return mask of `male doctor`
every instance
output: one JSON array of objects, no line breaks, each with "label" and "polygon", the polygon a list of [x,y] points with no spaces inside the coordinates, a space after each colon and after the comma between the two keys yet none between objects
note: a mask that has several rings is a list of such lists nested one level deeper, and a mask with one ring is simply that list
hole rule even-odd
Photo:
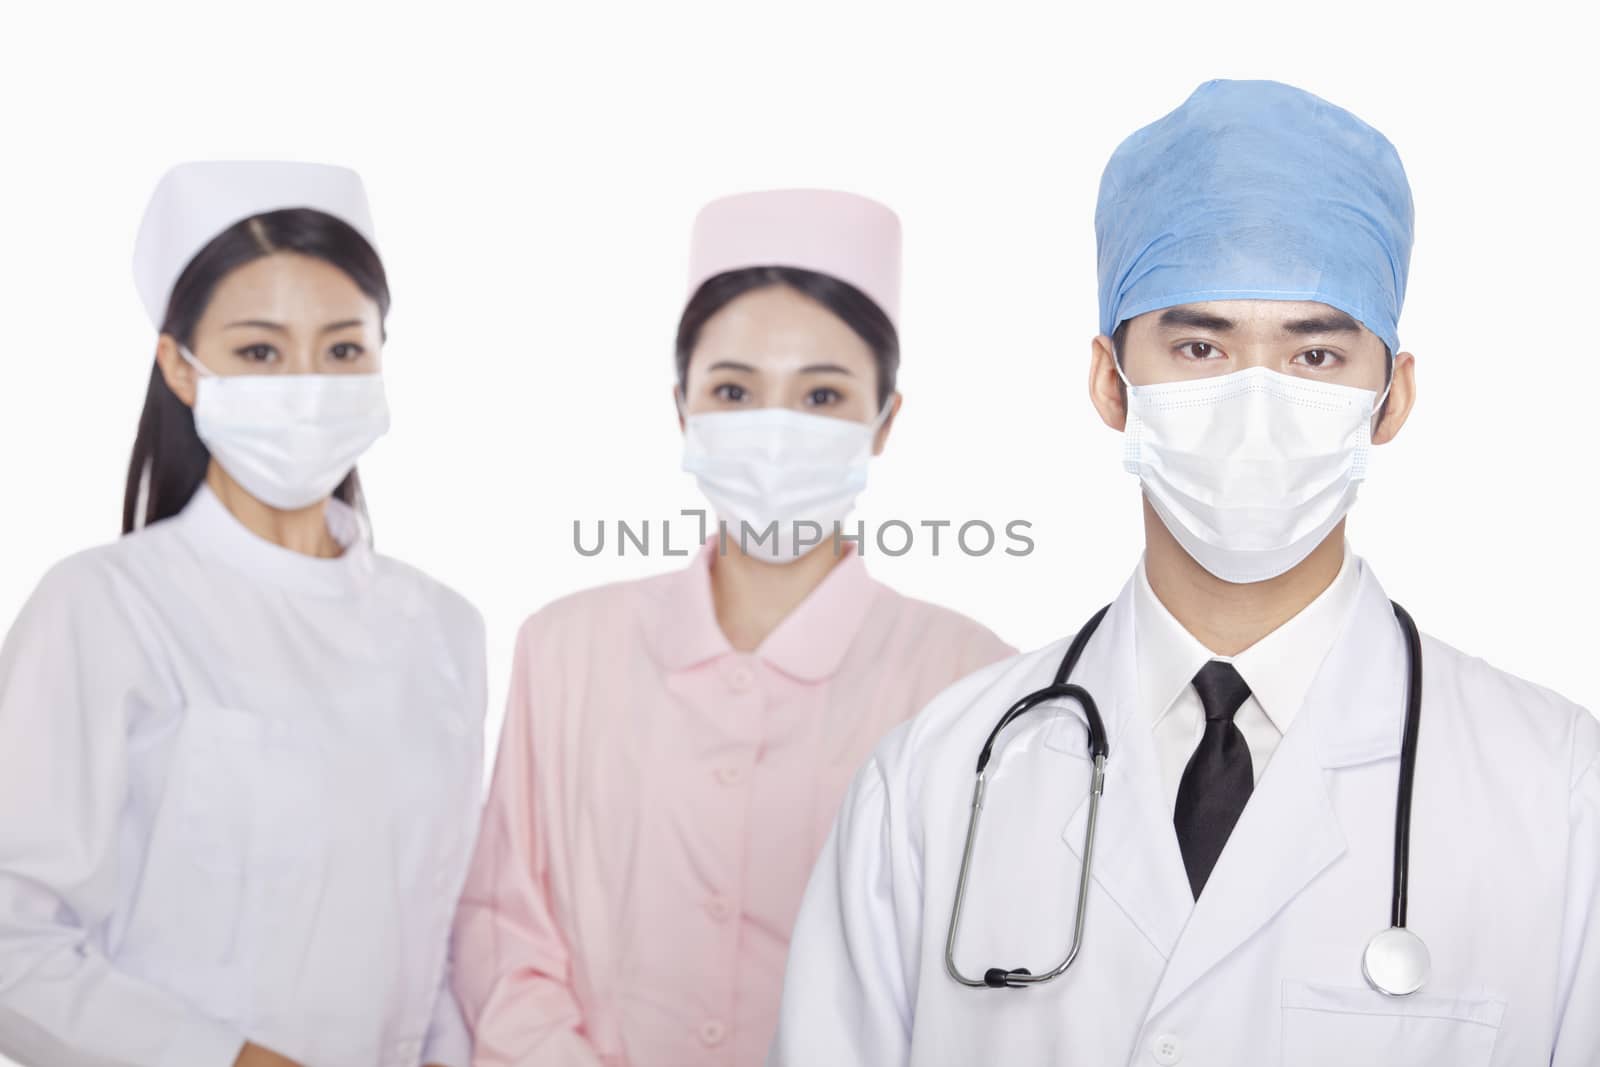
[{"label": "male doctor", "polygon": [[[1372,569],[1346,548],[1344,521],[1374,445],[1398,433],[1415,399],[1413,360],[1396,338],[1412,239],[1411,193],[1394,147],[1351,113],[1277,82],[1205,83],[1180,108],[1125,140],[1104,171],[1097,212],[1101,333],[1093,342],[1090,395],[1103,420],[1126,435],[1125,465],[1141,479],[1147,545],[1142,561],[1085,644],[1070,679],[1093,695],[1109,744],[1090,850],[1093,770],[1082,703],[1056,698],[1021,716],[996,741],[951,960],[945,957],[981,747],[1006,708],[1052,681],[1069,641],[1003,662],[961,681],[884,740],[855,780],[811,881],[793,938],[773,1064],[785,1067],[928,1065],[1399,1065],[1595,1067],[1600,1053],[1600,725],[1581,707],[1423,637],[1408,863],[1395,862],[1402,741],[1410,677],[1406,630]],[[951,974],[1049,973],[1068,955],[1086,850],[1092,855],[1080,951],[1060,977],[1039,984],[961,985]]]}]

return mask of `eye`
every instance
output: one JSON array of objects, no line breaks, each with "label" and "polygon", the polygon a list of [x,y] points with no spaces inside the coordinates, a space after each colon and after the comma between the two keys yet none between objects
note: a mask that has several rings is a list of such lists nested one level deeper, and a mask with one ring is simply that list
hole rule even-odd
[{"label": "eye", "polygon": [[843,395],[837,390],[831,387],[818,387],[807,393],[804,402],[809,406],[826,406],[838,403],[843,399]]},{"label": "eye", "polygon": [[359,358],[365,354],[365,348],[359,344],[351,342],[344,342],[333,345],[329,353],[335,361],[348,362]]},{"label": "eye", "polygon": [[714,396],[729,403],[738,403],[744,400],[748,395],[744,387],[736,383],[726,382],[715,386],[712,391]]},{"label": "eye", "polygon": [[246,361],[257,363],[267,363],[276,358],[277,352],[272,346],[264,343],[260,343],[245,346],[235,349],[235,354]]},{"label": "eye", "polygon": [[1343,361],[1343,357],[1334,351],[1326,349],[1312,349],[1297,355],[1295,361],[1313,369],[1322,369],[1336,366]]},{"label": "eye", "polygon": [[1197,341],[1185,343],[1178,346],[1177,350],[1188,358],[1197,361],[1202,361],[1217,358],[1220,354],[1216,348],[1210,343]]}]

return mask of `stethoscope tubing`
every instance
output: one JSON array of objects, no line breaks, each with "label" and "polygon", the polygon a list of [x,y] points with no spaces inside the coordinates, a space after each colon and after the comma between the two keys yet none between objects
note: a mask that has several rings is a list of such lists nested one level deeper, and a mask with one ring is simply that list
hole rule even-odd
[{"label": "stethoscope tubing", "polygon": [[1390,602],[1405,639],[1408,667],[1406,713],[1402,737],[1395,817],[1394,853],[1392,873],[1391,927],[1406,927],[1408,906],[1410,830],[1413,786],[1420,725],[1422,686],[1422,656],[1419,632],[1411,616],[1402,606]]}]

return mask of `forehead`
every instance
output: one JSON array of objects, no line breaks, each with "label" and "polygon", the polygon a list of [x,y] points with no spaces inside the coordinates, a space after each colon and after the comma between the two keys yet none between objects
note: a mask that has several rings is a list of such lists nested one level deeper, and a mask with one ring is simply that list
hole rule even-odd
[{"label": "forehead", "polygon": [[845,321],[820,302],[785,285],[773,285],[741,294],[711,316],[701,328],[693,354],[693,362],[703,362],[708,358],[734,358],[751,365],[774,363],[797,357],[827,356],[832,363],[872,362],[870,347]]},{"label": "forehead", "polygon": [[205,313],[207,318],[247,316],[285,321],[303,318],[321,320],[331,315],[342,318],[369,318],[376,323],[378,307],[344,271],[322,259],[297,253],[279,252],[257,258],[227,273],[216,285]]},{"label": "forehead", "polygon": [[1143,313],[1130,321],[1130,325],[1170,332],[1199,329],[1215,333],[1304,336],[1309,335],[1341,334],[1378,340],[1374,334],[1348,313],[1321,302],[1266,299],[1237,299],[1189,303]]}]

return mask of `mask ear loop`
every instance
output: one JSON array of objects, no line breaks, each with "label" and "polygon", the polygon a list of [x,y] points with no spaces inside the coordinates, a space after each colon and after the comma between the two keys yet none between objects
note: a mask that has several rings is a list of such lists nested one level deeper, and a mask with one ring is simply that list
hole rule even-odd
[{"label": "mask ear loop", "polygon": [[1120,354],[1113,345],[1113,360],[1114,368],[1130,396],[1135,388],[1131,382],[1127,377],[1121,365],[1121,359]]},{"label": "mask ear loop", "polygon": [[1375,415],[1381,410],[1389,395],[1393,384],[1396,363],[1394,355],[1390,354],[1388,358],[1388,370],[1386,382],[1384,388],[1375,401],[1373,410]]},{"label": "mask ear loop", "polygon": [[1376,420],[1380,423],[1384,405],[1390,393],[1393,383],[1395,367],[1395,357],[1390,353],[1388,360],[1388,373],[1385,386],[1374,402],[1371,417],[1368,423],[1368,440],[1376,426],[1372,420]]},{"label": "mask ear loop", "polygon": [[181,357],[193,367],[199,377],[217,377],[216,373],[203,365],[184,345],[179,344],[178,349]]},{"label": "mask ear loop", "polygon": [[892,394],[886,400],[870,425],[874,440],[886,422],[893,407],[894,395]]}]

